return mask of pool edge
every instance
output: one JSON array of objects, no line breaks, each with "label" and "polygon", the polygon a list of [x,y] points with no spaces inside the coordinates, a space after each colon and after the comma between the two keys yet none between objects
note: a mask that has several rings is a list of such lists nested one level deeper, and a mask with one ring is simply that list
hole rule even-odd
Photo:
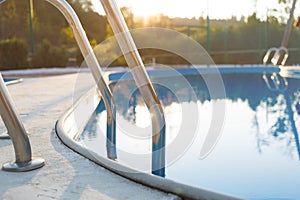
[{"label": "pool edge", "polygon": [[[79,100],[60,117],[56,123],[55,128],[56,133],[59,139],[68,147],[77,153],[83,156],[105,168],[121,176],[136,182],[165,192],[174,194],[184,198],[193,199],[240,199],[240,198],[208,190],[195,187],[180,183],[174,181],[138,171],[108,159],[99,155],[94,152],[90,151],[86,148],[73,140],[74,134],[72,138],[65,128],[65,124],[68,119],[78,108],[82,102],[90,102],[91,94],[86,94],[82,96]],[[85,126],[85,124],[81,124],[76,132],[80,132],[80,127]],[[93,92],[90,90],[88,93]],[[92,113],[89,114],[92,115]],[[89,116],[86,117],[89,118]]]}]

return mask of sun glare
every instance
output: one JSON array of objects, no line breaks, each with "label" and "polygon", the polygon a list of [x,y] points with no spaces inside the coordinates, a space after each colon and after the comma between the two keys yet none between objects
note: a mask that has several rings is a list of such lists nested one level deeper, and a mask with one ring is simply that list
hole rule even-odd
[{"label": "sun glare", "polygon": [[[182,0],[115,0],[120,8],[125,6],[131,8],[135,16],[140,16],[147,17],[162,14],[166,15],[172,18],[177,17],[185,18],[189,18],[196,17],[196,18],[209,16],[212,19],[228,19],[235,15],[238,19],[244,16],[246,17],[252,15],[255,11],[258,17],[264,18],[267,14],[268,10],[271,10],[278,6],[278,0],[225,0]],[[92,0],[96,11],[102,14],[104,14],[102,7],[99,0]],[[296,8],[296,14],[299,13],[298,11]]]}]

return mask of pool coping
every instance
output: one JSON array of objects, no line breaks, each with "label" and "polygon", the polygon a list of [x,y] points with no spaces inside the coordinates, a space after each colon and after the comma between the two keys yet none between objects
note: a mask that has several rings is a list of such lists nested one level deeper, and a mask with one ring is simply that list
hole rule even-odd
[{"label": "pool coping", "polygon": [[[217,192],[180,183],[175,181],[139,171],[99,155],[89,150],[82,145],[74,141],[74,137],[80,132],[87,123],[87,121],[93,113],[97,105],[96,101],[100,101],[101,97],[95,88],[94,88],[84,95],[69,109],[66,112],[56,123],[56,132],[58,136],[64,144],[76,152],[83,156],[117,174],[139,183],[162,191],[172,193],[180,196],[184,198],[195,199],[240,199],[240,198]],[[267,72],[265,73],[279,72],[280,68],[270,67],[248,67],[238,68],[234,67],[234,68],[190,68],[166,70],[168,69],[160,70],[147,70],[151,78],[152,77],[157,77],[174,76],[180,73],[184,75],[198,73],[204,74],[217,73],[215,72],[224,73],[260,73]],[[109,72],[108,77],[110,82],[121,80],[128,80],[133,78],[130,73],[122,71],[123,72]],[[92,106],[85,110],[87,116],[86,120],[75,121],[74,113],[78,112],[79,114],[83,101],[85,105]],[[81,126],[77,126],[79,122]],[[65,124],[69,124],[67,128]]]}]

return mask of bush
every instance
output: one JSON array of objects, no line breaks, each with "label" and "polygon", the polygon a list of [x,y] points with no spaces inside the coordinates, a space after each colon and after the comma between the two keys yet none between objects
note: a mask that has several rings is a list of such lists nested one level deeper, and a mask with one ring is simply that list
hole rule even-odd
[{"label": "bush", "polygon": [[[76,57],[76,64],[77,66],[81,66],[83,63],[85,61],[81,51],[78,46],[78,50],[77,48],[75,59]],[[89,42],[92,48],[94,48],[98,45],[96,40],[90,40]]]},{"label": "bush", "polygon": [[28,51],[28,46],[25,40],[18,38],[11,38],[13,39],[9,39],[0,41],[0,68],[1,70],[6,69],[27,68],[28,64],[27,60],[29,49]]},{"label": "bush", "polygon": [[45,39],[42,43],[37,49],[34,53],[32,57],[32,66],[35,67],[64,67],[67,65],[68,59],[68,54],[66,49],[64,46],[60,47],[54,47],[49,41]]}]

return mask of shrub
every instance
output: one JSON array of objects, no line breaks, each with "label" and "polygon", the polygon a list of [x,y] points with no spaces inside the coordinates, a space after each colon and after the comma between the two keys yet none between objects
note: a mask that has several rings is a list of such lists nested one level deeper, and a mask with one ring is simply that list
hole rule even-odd
[{"label": "shrub", "polygon": [[[84,58],[82,54],[80,49],[79,48],[78,46],[78,50],[77,48],[75,59],[76,57],[76,64],[77,66],[81,66],[83,64],[84,60]],[[92,48],[95,48],[97,45],[97,41],[95,40],[91,40],[89,41]]]},{"label": "shrub", "polygon": [[0,42],[0,68],[1,70],[6,69],[27,68],[28,64],[27,60],[29,49],[28,51],[28,46],[25,40],[18,38],[14,38],[10,39],[2,40]]},{"label": "shrub", "polygon": [[32,66],[35,67],[64,67],[67,65],[68,59],[68,54],[66,49],[64,46],[60,47],[54,47],[50,42],[50,41],[46,39],[42,41],[41,45],[38,46],[32,57]]}]

